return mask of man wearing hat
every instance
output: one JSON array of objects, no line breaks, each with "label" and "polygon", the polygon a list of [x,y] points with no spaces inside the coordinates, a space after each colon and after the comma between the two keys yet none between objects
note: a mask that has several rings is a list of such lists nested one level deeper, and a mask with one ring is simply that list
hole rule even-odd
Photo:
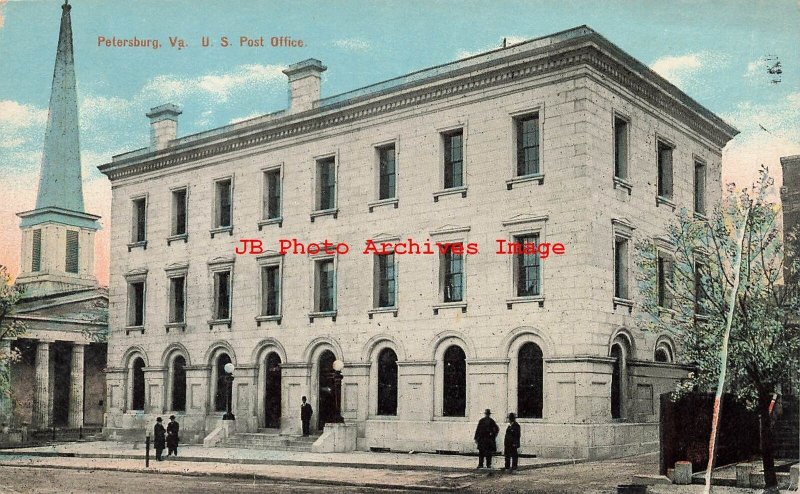
[{"label": "man wearing hat", "polygon": [[516,421],[516,417],[514,413],[508,413],[509,426],[507,428],[505,435],[504,442],[505,470],[511,472],[518,468],[518,448],[520,447],[521,431],[520,426]]},{"label": "man wearing hat", "polygon": [[165,446],[165,429],[162,424],[162,418],[158,416],[156,420],[156,424],[154,427],[154,446],[156,454],[156,461],[162,461],[162,456],[163,450]]},{"label": "man wearing hat", "polygon": [[179,440],[178,431],[179,433],[179,424],[176,422],[174,414],[169,417],[170,421],[166,428],[167,437],[166,439],[166,443],[168,450],[168,456],[172,456],[173,452],[176,457]]},{"label": "man wearing hat", "polygon": [[479,453],[479,464],[477,468],[483,468],[485,458],[487,468],[491,469],[491,461],[492,455],[496,450],[496,437],[499,432],[499,428],[496,423],[491,417],[491,410],[486,408],[484,417],[480,419],[474,435],[474,439],[477,445]]}]

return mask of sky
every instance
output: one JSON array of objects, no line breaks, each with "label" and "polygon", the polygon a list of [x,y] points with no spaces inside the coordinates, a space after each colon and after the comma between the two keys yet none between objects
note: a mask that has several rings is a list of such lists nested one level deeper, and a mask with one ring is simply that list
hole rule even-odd
[{"label": "sky", "polygon": [[[80,120],[84,192],[87,212],[103,216],[96,246],[96,269],[100,283],[108,282],[108,250],[111,189],[108,180],[96,169],[114,155],[149,145],[149,121],[144,115],[150,108],[170,101],[182,107],[178,135],[188,135],[287,107],[287,77],[280,72],[288,65],[309,58],[321,59],[328,68],[321,81],[323,98],[499,47],[504,38],[513,43],[586,24],[742,131],[723,151],[723,179],[741,184],[751,183],[761,163],[768,166],[780,185],[779,157],[800,153],[800,2],[787,0],[673,1],[544,1],[530,0],[454,1],[410,0],[340,1],[142,0],[132,1],[72,0],[72,21]],[[62,1],[0,0],[0,263],[18,273],[20,237],[16,213],[34,208]],[[117,48],[98,43],[99,38],[159,40],[160,48]],[[272,36],[303,40],[304,47],[270,47]],[[239,46],[240,36],[265,39],[265,47]],[[781,61],[780,83],[766,70]],[[170,46],[170,38],[180,38],[187,45],[182,49]],[[201,47],[201,37],[208,36],[213,46]],[[221,36],[229,37],[230,47],[219,46]]]}]

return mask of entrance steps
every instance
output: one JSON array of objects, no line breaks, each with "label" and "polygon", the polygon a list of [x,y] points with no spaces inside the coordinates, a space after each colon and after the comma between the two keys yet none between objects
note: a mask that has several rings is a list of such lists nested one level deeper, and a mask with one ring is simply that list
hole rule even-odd
[{"label": "entrance steps", "polygon": [[28,438],[29,442],[40,443],[90,441],[102,439],[102,428],[89,426],[81,429],[74,428],[58,427],[47,429],[43,429],[33,430],[28,432]]},{"label": "entrance steps", "polygon": [[237,433],[225,439],[218,444],[217,447],[239,448],[248,449],[304,452],[310,452],[312,444],[318,439],[319,435],[312,435],[307,437],[292,435],[281,435],[276,432],[269,432],[264,431],[255,433]]}]

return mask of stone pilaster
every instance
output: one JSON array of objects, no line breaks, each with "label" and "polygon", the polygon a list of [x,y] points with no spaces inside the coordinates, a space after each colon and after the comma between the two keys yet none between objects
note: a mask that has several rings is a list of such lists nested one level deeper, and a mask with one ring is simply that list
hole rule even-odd
[{"label": "stone pilaster", "polygon": [[83,426],[84,416],[84,365],[85,345],[77,343],[72,346],[72,353],[70,379],[69,415],[68,422],[70,428],[77,428]]},{"label": "stone pilaster", "polygon": [[51,411],[52,405],[50,398],[49,387],[50,375],[50,342],[46,341],[38,341],[37,345],[35,361],[35,382],[36,384],[33,403],[33,426],[37,428],[45,428],[50,426]]}]

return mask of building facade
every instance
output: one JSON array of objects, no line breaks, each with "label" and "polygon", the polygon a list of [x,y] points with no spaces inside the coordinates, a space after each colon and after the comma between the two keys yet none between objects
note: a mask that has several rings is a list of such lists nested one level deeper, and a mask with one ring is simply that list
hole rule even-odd
[{"label": "building facade", "polygon": [[[230,391],[238,431],[272,430],[298,435],[301,397],[306,395],[314,408],[313,425],[322,426],[334,413],[332,361],[343,361],[341,411],[346,423],[358,425],[358,447],[426,451],[471,451],[475,423],[487,407],[501,420],[510,411],[521,417],[523,451],[549,457],[612,457],[656,449],[659,396],[687,373],[672,337],[642,332],[635,323],[634,240],[659,239],[667,223],[683,206],[700,214],[720,199],[720,151],[737,131],[586,26],[421,71],[338,96],[319,99],[322,63],[312,59],[288,67],[289,109],[189,137],[177,138],[178,107],[167,104],[150,111],[152,146],[115,157],[99,169],[111,179],[113,193],[107,426],[109,431],[142,430],[158,415],[176,413],[183,428],[201,438],[218,424]],[[299,243],[345,242],[350,251],[292,247],[280,254],[293,238]],[[523,248],[518,254],[496,254],[500,240]],[[233,385],[227,384],[223,367],[228,361],[235,365]],[[382,255],[364,251],[370,244],[390,244]],[[244,239],[262,242],[241,255]]]},{"label": "building facade", "polygon": [[86,425],[102,427],[105,410],[105,369],[108,308],[107,290],[99,286],[94,272],[94,234],[99,228],[99,217],[85,212],[82,187],[76,83],[74,69],[70,5],[63,5],[36,205],[34,210],[19,213],[22,241],[20,270],[15,282],[26,290],[9,317],[24,323],[27,329],[20,339],[0,341],[4,353],[12,349],[21,357],[5,371],[10,372],[11,397],[0,397],[0,419],[13,428],[29,426],[35,429],[64,428],[76,429]]}]

